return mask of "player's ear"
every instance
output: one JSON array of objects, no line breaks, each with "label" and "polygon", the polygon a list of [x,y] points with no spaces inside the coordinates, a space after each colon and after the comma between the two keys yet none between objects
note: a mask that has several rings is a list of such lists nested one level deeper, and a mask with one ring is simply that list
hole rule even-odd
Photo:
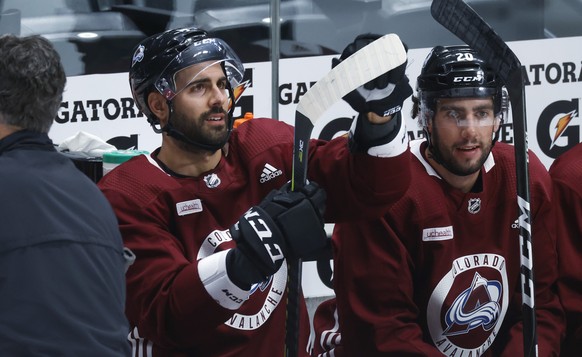
[{"label": "player's ear", "polygon": [[165,126],[165,121],[166,123],[169,113],[169,108],[164,97],[160,93],[156,92],[150,92],[147,99],[147,104],[150,110],[160,121],[162,127]]},{"label": "player's ear", "polygon": [[425,119],[426,121],[426,130],[430,136],[431,135],[432,135],[433,122],[434,118],[430,119]]},{"label": "player's ear", "polygon": [[493,128],[492,137],[492,141],[494,141],[497,133],[499,129],[501,124],[501,120],[499,118],[495,118],[495,120]]}]

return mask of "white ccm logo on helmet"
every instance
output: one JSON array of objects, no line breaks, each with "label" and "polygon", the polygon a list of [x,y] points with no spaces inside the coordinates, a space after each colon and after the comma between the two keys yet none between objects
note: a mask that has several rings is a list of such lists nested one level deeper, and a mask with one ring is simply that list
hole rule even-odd
[{"label": "white ccm logo on helmet", "polygon": [[252,208],[246,212],[244,216],[249,223],[255,231],[258,237],[260,238],[269,254],[273,262],[284,259],[284,256],[281,249],[278,244],[274,243],[272,238],[273,234],[268,226],[261,217],[259,213],[255,211]]},{"label": "white ccm logo on helmet", "polygon": [[[476,74],[478,75],[472,76],[462,76],[454,77],[453,79],[453,83],[462,83],[481,82],[483,78],[483,74],[481,73]],[[461,62],[469,61],[473,61],[474,57],[472,53],[458,53],[456,57],[456,61]]]},{"label": "white ccm logo on helmet", "polygon": [[475,76],[462,76],[454,77],[453,80],[454,83],[469,83],[474,82],[481,83],[483,76],[482,74],[478,74]]}]

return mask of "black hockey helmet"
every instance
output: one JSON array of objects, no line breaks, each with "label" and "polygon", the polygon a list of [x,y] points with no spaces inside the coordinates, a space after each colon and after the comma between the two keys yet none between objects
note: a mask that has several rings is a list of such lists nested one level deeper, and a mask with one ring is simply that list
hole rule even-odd
[{"label": "black hockey helmet", "polygon": [[420,116],[419,123],[422,127],[426,127],[428,121],[433,117],[436,106],[436,101],[440,98],[471,97],[492,97],[494,102],[494,113],[502,122],[507,115],[508,105],[507,93],[502,81],[496,73],[476,51],[465,45],[456,45],[454,46],[437,46],[432,49],[425,60],[420,74],[417,79],[417,90],[420,107],[419,112]]},{"label": "black hockey helmet", "polygon": [[[143,40],[135,49],[129,73],[129,80],[132,93],[137,105],[157,133],[163,132],[163,128],[159,128],[160,123],[158,118],[151,112],[147,104],[147,98],[150,92],[156,90],[160,93],[170,102],[183,88],[176,88],[175,74],[183,69],[199,63],[210,61],[221,64],[227,78],[227,86],[230,93],[241,83],[244,75],[244,66],[230,46],[221,39],[210,37],[206,31],[192,27],[190,28],[172,29],[149,37]],[[232,95],[231,96],[231,109],[229,113],[229,130],[232,129],[233,120],[232,113],[234,106]]]}]

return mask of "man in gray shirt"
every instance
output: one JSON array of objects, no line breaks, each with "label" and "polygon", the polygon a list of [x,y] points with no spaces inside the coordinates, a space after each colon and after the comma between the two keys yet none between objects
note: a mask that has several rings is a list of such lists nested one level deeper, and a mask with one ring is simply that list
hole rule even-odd
[{"label": "man in gray shirt", "polygon": [[0,36],[0,352],[4,356],[128,356],[130,347],[127,341],[128,325],[124,314],[125,300],[125,263],[123,246],[116,219],[109,204],[94,183],[75,167],[71,160],[55,150],[54,145],[47,135],[62,100],[66,77],[58,54],[47,40],[38,36],[20,38],[10,35]]}]

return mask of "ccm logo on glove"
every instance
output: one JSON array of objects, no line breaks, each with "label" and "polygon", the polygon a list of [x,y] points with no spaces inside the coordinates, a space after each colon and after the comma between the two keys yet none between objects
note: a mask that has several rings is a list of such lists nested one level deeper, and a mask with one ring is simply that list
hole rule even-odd
[{"label": "ccm logo on glove", "polygon": [[244,215],[244,217],[248,222],[254,230],[256,234],[260,239],[265,247],[271,258],[272,262],[276,262],[277,261],[285,258],[285,257],[281,248],[276,242],[273,238],[273,234],[271,230],[264,220],[262,219],[260,214],[253,207],[247,211]]}]

